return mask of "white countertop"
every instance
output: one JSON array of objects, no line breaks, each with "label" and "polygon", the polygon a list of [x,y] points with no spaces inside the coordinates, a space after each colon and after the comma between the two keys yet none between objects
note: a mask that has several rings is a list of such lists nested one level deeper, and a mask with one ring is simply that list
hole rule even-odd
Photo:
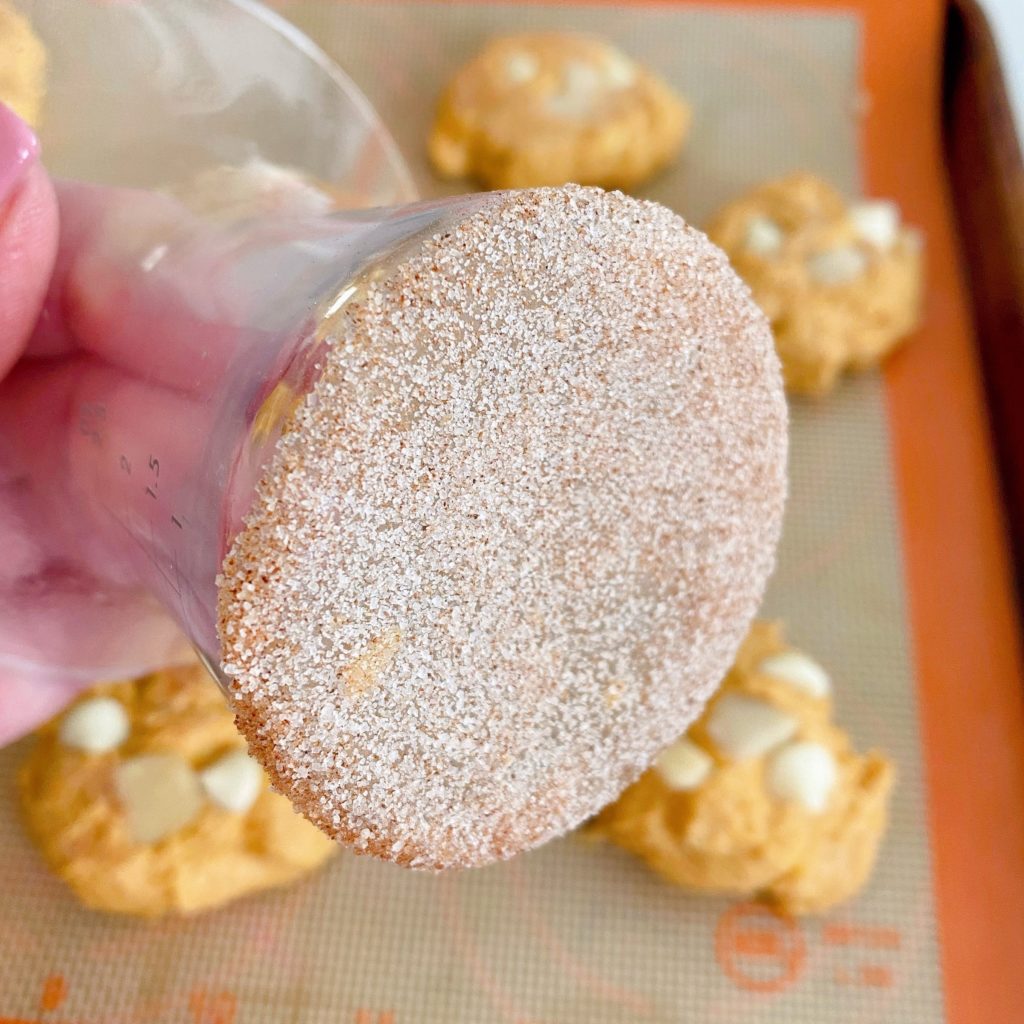
[{"label": "white countertop", "polygon": [[1004,72],[1014,108],[1018,138],[1024,141],[1024,0],[980,0],[981,6],[985,9],[997,40]]}]

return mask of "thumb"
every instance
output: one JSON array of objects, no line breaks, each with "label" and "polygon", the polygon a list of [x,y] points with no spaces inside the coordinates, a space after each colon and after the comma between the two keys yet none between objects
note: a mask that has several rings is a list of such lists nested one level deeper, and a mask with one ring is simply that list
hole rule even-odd
[{"label": "thumb", "polygon": [[22,352],[40,310],[55,257],[57,236],[57,207],[51,183],[38,161],[39,146],[35,136],[25,123],[0,103],[0,379],[4,376]]},{"label": "thumb", "polygon": [[0,675],[0,746],[17,739],[43,723],[63,708],[86,684],[57,676],[25,675],[10,672],[5,668]]}]

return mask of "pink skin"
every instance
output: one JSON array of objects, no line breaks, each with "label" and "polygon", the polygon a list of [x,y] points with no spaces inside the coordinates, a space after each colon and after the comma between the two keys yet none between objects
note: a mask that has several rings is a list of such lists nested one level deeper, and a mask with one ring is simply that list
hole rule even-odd
[{"label": "pink skin", "polygon": [[38,146],[34,137],[19,119],[0,104],[0,375],[5,375],[23,354],[42,303],[56,253],[57,239],[57,211],[53,187],[38,162]]},{"label": "pink skin", "polygon": [[84,685],[158,669],[192,656],[177,621],[207,655],[217,656],[215,575],[257,480],[260,452],[250,446],[255,415],[282,373],[306,374],[311,305],[343,270],[350,233],[367,230],[358,217],[342,221],[260,220],[239,230],[214,228],[167,194],[50,181],[39,161],[38,143],[25,125],[0,105],[0,745],[17,738],[60,710]]},{"label": "pink skin", "polygon": [[[0,591],[22,578],[30,579],[55,562],[70,571],[67,583],[56,582],[43,600],[28,598],[13,616],[0,614],[0,745],[14,740],[60,710],[92,678],[74,659],[93,636],[118,630],[145,638],[120,662],[106,665],[120,675],[179,660],[183,651],[176,628],[125,585],[126,569],[86,532],[70,532],[59,513],[19,497],[17,482],[27,452],[40,479],[56,475],[69,444],[85,443],[63,412],[70,399],[109,379],[120,380],[124,420],[137,421],[139,408],[149,410],[170,402],[189,403],[188,393],[222,369],[230,349],[223,336],[218,344],[190,324],[168,324],[167,307],[137,310],[128,329],[119,314],[118,282],[92,265],[93,236],[115,237],[121,216],[117,193],[93,194],[84,186],[61,186],[63,214],[58,216],[58,194],[39,160],[39,146],[28,127],[0,104],[0,552]],[[180,209],[158,195],[141,202],[134,194],[124,233],[144,242],[147,230],[158,236],[169,219],[180,216]],[[186,434],[163,442],[172,466],[186,458],[178,453],[196,440]],[[170,332],[195,338],[196,351],[163,343]],[[132,371],[144,365],[150,385],[134,382]],[[178,418],[203,430],[200,414]]]},{"label": "pink skin", "polygon": [[[29,337],[41,307],[57,252],[57,209],[53,186],[38,161],[38,145],[28,128],[8,110],[0,104],[0,377],[6,376],[26,353]],[[0,743],[12,740],[61,708],[74,695],[75,687],[56,680],[27,680],[9,671],[0,676]],[[0,529],[4,549],[17,560],[22,538],[5,536],[5,510],[0,505]]]}]

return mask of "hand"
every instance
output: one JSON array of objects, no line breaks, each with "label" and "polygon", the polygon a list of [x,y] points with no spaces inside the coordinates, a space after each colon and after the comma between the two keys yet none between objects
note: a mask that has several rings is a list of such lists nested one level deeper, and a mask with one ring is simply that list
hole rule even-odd
[{"label": "hand", "polygon": [[[113,678],[181,660],[187,649],[173,623],[145,596],[114,581],[86,555],[82,537],[60,527],[60,516],[47,516],[33,492],[31,473],[26,471],[26,455],[41,478],[59,472],[59,459],[67,449],[64,404],[80,376],[76,368],[80,330],[109,340],[118,334],[109,328],[115,303],[96,299],[100,293],[109,294],[77,257],[77,236],[87,233],[89,208],[83,203],[85,224],[63,224],[58,256],[58,205],[54,188],[39,159],[39,146],[28,127],[0,104],[0,745],[16,738],[54,714],[82,688],[100,677]],[[100,668],[85,655],[105,636],[130,638]],[[41,309],[61,306],[60,316],[40,316]],[[68,285],[69,278],[82,281],[80,290]],[[135,344],[136,359],[145,356]]]},{"label": "hand", "polygon": [[344,250],[346,231],[366,231],[364,220],[253,219],[237,225],[197,213],[171,193],[59,181],[54,189],[38,161],[36,141],[22,123],[4,110],[0,130],[0,231],[0,428],[0,744],[15,738],[57,711],[81,688],[97,680],[129,677],[194,657],[170,611],[205,652],[215,652],[216,571],[254,487],[258,465],[247,446],[253,417],[293,357],[294,329],[308,320],[307,295],[297,286],[288,315],[266,297],[285,265],[291,280],[316,279]]},{"label": "hand", "polygon": [[57,209],[53,187],[38,160],[38,144],[31,130],[7,108],[0,103],[0,378],[5,375],[23,353],[42,304],[56,255],[57,237]]},{"label": "hand", "polygon": [[[25,353],[29,338],[43,301],[57,252],[57,207],[53,188],[38,159],[38,144],[31,130],[7,108],[0,103],[0,379],[6,376]],[[71,694],[65,686],[39,685],[0,668],[0,743],[11,739],[57,710]],[[0,499],[0,536],[6,534],[2,496]]]}]

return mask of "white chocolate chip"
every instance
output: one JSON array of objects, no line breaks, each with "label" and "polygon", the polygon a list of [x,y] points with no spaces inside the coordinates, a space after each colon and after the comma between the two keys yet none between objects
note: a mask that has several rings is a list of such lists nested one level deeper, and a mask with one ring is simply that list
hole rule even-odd
[{"label": "white chocolate chip", "polygon": [[767,778],[768,786],[777,798],[798,803],[813,813],[821,813],[827,806],[829,798],[838,780],[838,768],[832,752],[822,744],[808,741],[790,743],[774,754],[768,767]]},{"label": "white chocolate chip", "polygon": [[717,701],[707,721],[707,732],[724,754],[736,760],[759,757],[790,739],[796,731],[798,723],[794,717],[764,701],[728,692]]},{"label": "white chocolate chip", "polygon": [[758,672],[784,682],[796,689],[818,699],[824,699],[831,695],[831,680],[825,669],[818,663],[802,652],[791,650],[767,657],[757,667]]},{"label": "white chocolate chip", "polygon": [[713,765],[713,759],[695,743],[684,737],[680,739],[664,750],[655,762],[655,769],[664,782],[673,790],[685,791],[694,790],[702,784],[710,772]]},{"label": "white chocolate chip", "polygon": [[814,254],[808,261],[808,269],[813,279],[823,285],[837,285],[851,282],[864,274],[867,268],[867,258],[861,250],[852,246],[841,246]]},{"label": "white chocolate chip", "polygon": [[80,702],[65,715],[59,727],[59,740],[66,746],[94,754],[109,752],[121,744],[129,735],[130,725],[127,713],[122,703],[112,697],[94,697]]},{"label": "white chocolate chip", "polygon": [[210,800],[225,810],[240,813],[248,811],[257,798],[262,787],[263,775],[260,767],[242,748],[226,754],[200,772],[200,782]]},{"label": "white chocolate chip", "polygon": [[526,51],[515,51],[506,58],[504,65],[504,73],[507,80],[513,84],[523,84],[535,78],[539,72],[539,63],[536,57]]},{"label": "white chocolate chip", "polygon": [[116,787],[125,811],[132,836],[138,843],[155,843],[191,822],[201,810],[204,800],[199,780],[189,764],[177,754],[158,753],[142,755],[122,762],[116,770]]},{"label": "white chocolate chip", "polygon": [[605,66],[606,78],[610,87],[614,89],[624,89],[633,84],[636,78],[636,66],[632,60],[617,50],[613,50],[609,54]]},{"label": "white chocolate chip", "polygon": [[888,200],[871,200],[852,205],[849,210],[849,216],[856,232],[861,239],[881,250],[888,250],[895,244],[901,221],[900,210],[896,203]]},{"label": "white chocolate chip", "polygon": [[764,216],[759,215],[752,217],[748,222],[743,246],[749,251],[760,256],[770,256],[775,254],[781,247],[784,240],[783,230],[772,220]]},{"label": "white chocolate chip", "polygon": [[591,113],[596,99],[602,90],[602,79],[597,69],[591,65],[577,60],[570,60],[565,64],[561,91],[548,97],[547,103],[549,111],[558,116],[570,118],[584,117]]}]

